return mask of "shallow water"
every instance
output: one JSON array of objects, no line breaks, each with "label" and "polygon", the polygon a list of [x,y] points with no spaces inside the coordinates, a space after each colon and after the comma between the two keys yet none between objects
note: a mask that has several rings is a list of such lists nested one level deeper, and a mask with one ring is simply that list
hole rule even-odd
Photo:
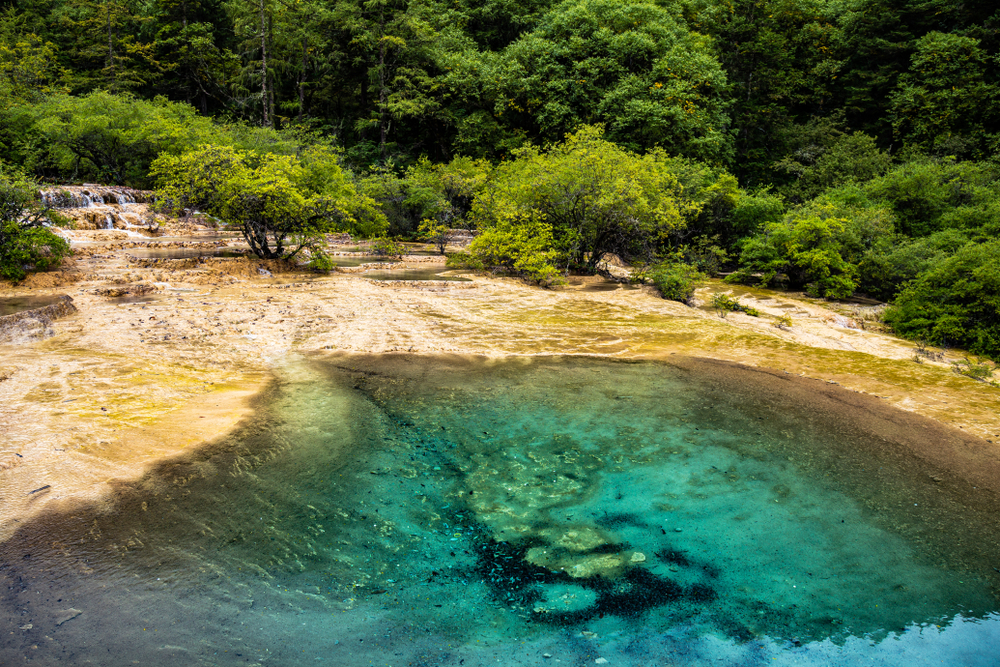
[{"label": "shallow water", "polygon": [[36,297],[21,296],[17,297],[0,297],[0,316],[10,315],[18,312],[40,308],[54,304],[58,302],[60,298],[56,296],[52,297],[47,296],[41,297]]},{"label": "shallow water", "polygon": [[378,269],[366,271],[359,275],[373,280],[396,281],[435,281],[470,282],[469,278],[458,275],[453,275],[454,271],[442,264],[432,264],[419,266],[409,266],[402,268],[380,270]]},{"label": "shallow water", "polygon": [[236,435],[185,459],[166,464],[137,484],[115,484],[107,506],[67,508],[28,525],[0,550],[0,616],[12,630],[0,640],[0,664],[115,664],[436,665],[537,664],[702,665],[995,665],[1000,636],[995,572],[996,502],[956,483],[929,483],[924,465],[896,445],[927,424],[865,415],[845,420],[836,400],[792,389],[729,366],[693,363],[629,363],[577,358],[497,362],[430,359],[343,357],[328,362],[292,362],[261,402],[257,416]]},{"label": "shallow water", "polygon": [[240,248],[230,247],[149,247],[143,248],[128,249],[127,253],[141,259],[183,259],[201,257],[242,257],[250,255],[248,247]]}]

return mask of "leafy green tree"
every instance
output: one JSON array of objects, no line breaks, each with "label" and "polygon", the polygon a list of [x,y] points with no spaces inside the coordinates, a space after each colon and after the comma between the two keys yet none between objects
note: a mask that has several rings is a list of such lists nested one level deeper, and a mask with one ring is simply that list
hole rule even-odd
[{"label": "leafy green tree", "polygon": [[964,246],[948,259],[935,264],[904,288],[893,305],[885,314],[885,322],[903,336],[924,340],[938,345],[957,346],[1000,361],[1000,241],[994,239],[983,244],[972,243]]},{"label": "leafy green tree", "polygon": [[193,108],[185,104],[172,103],[163,98],[145,101],[128,94],[116,95],[104,92],[95,92],[83,97],[63,95],[53,96],[38,104],[19,108],[19,114],[25,116],[34,135],[25,139],[35,141],[35,163],[29,165],[43,173],[52,173],[71,178],[85,178],[97,181],[144,187],[151,184],[147,177],[150,165],[160,153],[178,153],[209,140],[215,133],[212,121],[198,116]]},{"label": "leafy green tree", "polygon": [[38,186],[17,172],[5,171],[0,164],[0,276],[11,281],[22,281],[30,270],[44,270],[59,264],[64,257],[70,254],[69,244],[62,238],[53,233],[47,226],[53,216],[52,212],[39,204],[37,197]]},{"label": "leafy green tree", "polygon": [[989,153],[991,137],[996,140],[997,123],[1000,119],[1000,87],[987,81],[986,71],[995,65],[976,39],[955,34],[931,32],[918,39],[909,70],[901,76],[891,99],[890,110],[895,136],[906,144],[939,154],[982,157]]},{"label": "leafy green tree", "polygon": [[208,113],[210,108],[218,109],[228,102],[229,81],[234,78],[239,63],[237,57],[220,43],[220,33],[225,33],[228,27],[220,22],[225,15],[221,0],[155,0],[149,7],[150,20],[144,27],[151,35],[152,46],[157,66],[161,73],[162,91],[174,100],[181,100],[198,107],[202,113]]},{"label": "leafy green tree", "polygon": [[505,49],[502,56],[484,75],[494,88],[496,114],[515,126],[527,128],[531,138],[553,141],[582,124],[604,123],[609,139],[631,148],[662,147],[670,151],[712,162],[726,162],[731,156],[725,100],[727,81],[707,38],[689,31],[677,10],[647,0],[566,0],[544,15],[538,26]]},{"label": "leafy green tree", "polygon": [[878,244],[865,253],[859,263],[859,289],[876,298],[888,301],[894,298],[902,286],[946,260],[970,241],[967,233],[953,229],[948,229],[917,239],[909,239],[902,235],[887,236],[884,243]]},{"label": "leafy green tree", "polygon": [[134,91],[150,86],[157,79],[159,74],[151,44],[141,38],[143,24],[149,19],[143,13],[144,3],[139,0],[65,0],[53,14],[64,42],[61,49],[62,54],[70,59],[75,82],[74,90],[86,92],[98,88],[114,92]]},{"label": "leafy green tree", "polygon": [[337,0],[331,10],[337,25],[348,42],[344,57],[364,75],[357,90],[361,100],[360,110],[353,127],[364,139],[374,132],[378,160],[385,161],[393,150],[394,128],[411,119],[426,124],[441,125],[443,112],[441,102],[431,91],[439,85],[434,78],[437,72],[431,52],[441,37],[433,6],[413,0]]},{"label": "leafy green tree", "polygon": [[58,65],[56,47],[53,43],[44,41],[36,34],[28,34],[9,41],[0,41],[0,80],[6,89],[10,99],[25,102],[36,102],[46,95],[64,91],[62,84],[66,72]]},{"label": "leafy green tree", "polygon": [[879,149],[874,138],[861,132],[840,135],[829,147],[814,146],[804,147],[777,163],[776,167],[794,176],[795,182],[784,190],[789,197],[800,202],[816,197],[824,191],[844,184],[865,182],[886,173],[891,166],[892,160],[889,154]]},{"label": "leafy green tree", "polygon": [[601,128],[586,127],[543,150],[530,145],[515,152],[513,159],[497,167],[491,180],[473,203],[472,218],[483,232],[495,227],[511,230],[521,223],[549,227],[553,246],[563,267],[577,266],[592,273],[605,255],[614,253],[625,259],[653,257],[661,240],[671,231],[684,223],[685,217],[698,206],[683,199],[681,185],[671,169],[671,161],[662,151],[654,150],[640,157],[603,138]]},{"label": "leafy green tree", "polygon": [[458,157],[447,163],[434,164],[425,158],[408,168],[405,178],[407,195],[406,204],[414,208],[422,218],[431,218],[448,227],[461,227],[466,225],[466,217],[471,210],[474,199],[485,185],[492,171],[492,167],[487,161]]},{"label": "leafy green tree", "polygon": [[790,211],[780,222],[767,224],[763,232],[744,242],[740,260],[740,268],[730,280],[772,285],[784,280],[791,288],[804,289],[812,295],[833,298],[847,298],[858,286],[858,264],[865,252],[893,234],[893,216],[887,208],[866,202],[860,204],[849,200],[853,193],[849,188]]},{"label": "leafy green tree", "polygon": [[909,237],[923,237],[948,228],[961,229],[988,228],[995,232],[1000,230],[1000,203],[995,195],[1000,185],[1000,170],[988,163],[917,157],[894,168],[888,173],[865,184],[863,188],[872,199],[884,201],[891,207],[897,219],[896,230]]},{"label": "leafy green tree", "polygon": [[727,76],[731,93],[731,131],[734,135],[735,159],[731,165],[744,186],[758,187],[775,182],[771,165],[782,156],[783,144],[779,137],[785,128],[813,115],[826,114],[831,107],[842,58],[834,47],[839,31],[837,19],[840,4],[816,0],[689,0],[684,3],[691,27],[714,38],[714,50]]},{"label": "leafy green tree", "polygon": [[218,217],[226,224],[238,227],[256,256],[269,259],[291,259],[304,250],[309,251],[317,265],[327,265],[323,260],[324,234],[337,231],[346,231],[367,237],[384,230],[385,221],[371,200],[358,195],[348,177],[340,168],[333,152],[315,147],[305,152],[301,158],[272,154],[258,156],[224,146],[207,145],[179,156],[163,155],[153,164],[153,172],[159,183],[157,198],[175,209],[196,206]]}]

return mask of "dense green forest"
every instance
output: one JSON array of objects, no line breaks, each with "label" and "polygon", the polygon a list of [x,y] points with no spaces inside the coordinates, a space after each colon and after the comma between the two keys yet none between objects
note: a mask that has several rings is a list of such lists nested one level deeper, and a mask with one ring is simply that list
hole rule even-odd
[{"label": "dense green forest", "polygon": [[[172,0],[23,0],[8,2],[0,17],[0,169],[8,183],[53,182],[97,181],[157,189],[161,208],[205,210],[264,240],[253,249],[266,258],[301,252],[320,270],[326,266],[318,237],[335,228],[365,235],[432,238],[446,227],[475,227],[481,232],[467,254],[451,260],[551,284],[570,271],[594,271],[609,253],[633,263],[671,298],[686,299],[699,276],[731,272],[730,281],[788,287],[835,300],[861,294],[892,303],[885,321],[902,335],[1000,357],[1000,9],[988,0]],[[10,239],[23,227],[38,235],[38,217],[10,214],[3,223]]]}]

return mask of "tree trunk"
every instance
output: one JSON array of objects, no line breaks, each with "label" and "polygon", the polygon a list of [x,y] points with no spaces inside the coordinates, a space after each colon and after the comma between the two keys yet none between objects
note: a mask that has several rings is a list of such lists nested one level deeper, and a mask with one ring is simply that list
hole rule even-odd
[{"label": "tree trunk", "polygon": [[302,66],[299,84],[299,99],[298,120],[301,121],[305,113],[305,87],[308,64],[308,53],[306,41],[303,41],[302,48]]},{"label": "tree trunk", "polygon": [[267,66],[267,50],[265,10],[265,0],[259,0],[260,26],[261,52],[262,61],[261,72],[262,105],[263,109],[263,125],[266,127],[271,127],[272,123],[269,112],[268,71]]},{"label": "tree trunk", "polygon": [[385,145],[386,147],[387,120],[386,116],[387,98],[385,63],[385,44],[384,39],[380,42],[379,63],[379,103],[380,107],[379,111],[380,123],[380,155],[384,160],[386,152]]},{"label": "tree trunk", "polygon": [[107,61],[107,66],[110,71],[111,77],[113,80],[115,76],[115,68],[113,42],[112,11],[111,7],[109,4],[107,15],[108,56]]}]

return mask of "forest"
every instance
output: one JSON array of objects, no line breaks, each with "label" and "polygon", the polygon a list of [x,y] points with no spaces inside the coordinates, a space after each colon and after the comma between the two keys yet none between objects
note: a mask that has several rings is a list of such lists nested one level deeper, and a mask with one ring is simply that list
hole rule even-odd
[{"label": "forest", "polygon": [[185,0],[13,0],[0,12],[0,274],[17,281],[28,267],[44,268],[70,250],[47,226],[60,222],[36,201],[37,184],[106,183],[153,190],[164,213],[198,209],[241,228],[259,257],[305,257],[316,271],[329,269],[321,238],[333,230],[373,238],[434,240],[453,227],[479,230],[471,247],[448,262],[552,285],[571,272],[593,273],[612,254],[633,266],[636,279],[651,280],[668,299],[687,300],[700,279],[723,275],[731,282],[803,291],[819,299],[866,297],[890,304],[884,323],[901,336],[1000,359],[1000,8],[985,0]]}]

